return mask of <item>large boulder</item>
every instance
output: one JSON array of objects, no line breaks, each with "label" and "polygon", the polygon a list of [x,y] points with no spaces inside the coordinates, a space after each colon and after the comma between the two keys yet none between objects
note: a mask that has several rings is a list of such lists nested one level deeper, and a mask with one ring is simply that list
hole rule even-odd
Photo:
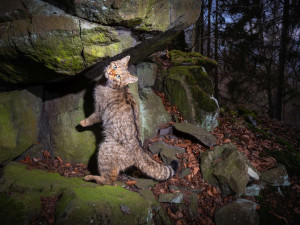
[{"label": "large boulder", "polygon": [[60,7],[66,8],[69,13],[87,20],[107,25],[113,24],[133,28],[136,30],[147,31],[165,31],[171,27],[177,25],[181,25],[187,27],[195,22],[199,15],[201,5],[201,1],[189,0],[183,2],[174,0],[168,1],[155,0],[150,1],[138,0],[115,0],[111,1],[101,0],[97,1],[91,0],[67,0],[63,1],[55,0],[55,2],[58,2]]},{"label": "large boulder", "polygon": [[[132,52],[125,53],[136,56],[131,59],[136,60],[151,54],[167,43],[181,30],[195,22],[199,14],[201,2],[192,0],[182,3],[178,1],[143,1],[139,0],[131,1],[114,1],[70,0],[62,1],[23,0],[0,1],[0,55],[1,59],[0,66],[0,79],[12,83],[25,83],[48,82],[67,78],[71,75],[78,74],[102,61],[101,68],[97,68],[94,76],[100,76],[99,72],[108,63],[105,59],[118,55],[140,43]],[[166,35],[145,34],[150,31],[165,32]],[[138,37],[131,32],[138,29],[142,31]],[[146,35],[148,40],[141,43],[138,39],[145,40]],[[153,39],[150,43],[148,37]]]},{"label": "large boulder", "polygon": [[90,163],[97,150],[97,145],[102,141],[101,133],[102,129],[99,123],[82,130],[79,125],[80,121],[84,119],[94,112],[93,105],[93,86],[87,86],[87,89],[76,92],[76,88],[79,84],[73,83],[73,87],[67,87],[64,85],[56,85],[52,87],[48,87],[45,92],[45,101],[42,114],[41,125],[41,130],[39,136],[39,141],[43,144],[45,149],[62,158],[62,159],[78,163]]},{"label": "large boulder", "polygon": [[239,152],[234,144],[231,143],[220,146],[216,146],[212,151],[206,151],[200,155],[201,164],[201,170],[203,177],[206,181],[212,185],[217,186],[221,188],[224,195],[229,194],[233,192],[238,195],[245,193],[246,187],[250,180],[251,179],[259,180],[259,176],[255,169],[242,153]]},{"label": "large boulder", "polygon": [[[124,29],[120,30],[112,27],[107,27],[93,23],[68,15],[63,11],[43,1],[36,0],[16,1],[1,2],[2,12],[2,20],[8,19],[0,24],[0,55],[2,59],[0,65],[0,78],[6,82],[17,83],[31,83],[52,80],[59,77],[77,74],[89,67],[93,65],[98,61],[106,57],[111,57],[120,53],[126,49],[135,45],[136,41],[132,36],[130,31]],[[21,8],[16,18],[11,17],[5,18],[4,16],[17,8]],[[8,12],[3,12],[6,8]]]},{"label": "large boulder", "polygon": [[196,124],[208,130],[213,130],[218,124],[217,120],[218,114],[218,104],[212,95],[213,93],[213,87],[211,82],[207,74],[202,66],[188,66],[174,66],[165,71],[162,76],[158,78],[156,84],[156,88],[164,92],[167,97],[172,104],[177,106],[179,110],[183,116],[188,122]]},{"label": "large boulder", "polygon": [[9,92],[4,92],[0,93],[0,163],[11,160],[17,157],[37,142],[39,128],[38,126],[42,104],[42,100],[36,96],[42,93],[42,88],[35,88],[28,90],[21,90]]},{"label": "large boulder", "polygon": [[[40,170],[27,170],[25,165],[17,163],[11,163],[4,168],[3,175],[0,181],[0,216],[1,224],[5,225],[12,224],[31,224],[34,218],[40,215],[40,209],[41,205],[40,196],[59,196],[55,209],[55,224],[153,224],[152,204],[137,193],[129,191],[119,186],[102,186],[86,182],[79,178],[65,178],[56,173],[52,173]],[[6,195],[7,191],[12,194]]]}]

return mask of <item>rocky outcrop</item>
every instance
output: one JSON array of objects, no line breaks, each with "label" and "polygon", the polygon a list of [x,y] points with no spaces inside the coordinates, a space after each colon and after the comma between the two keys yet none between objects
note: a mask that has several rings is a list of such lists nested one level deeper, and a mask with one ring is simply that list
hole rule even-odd
[{"label": "rocky outcrop", "polygon": [[27,149],[36,143],[38,137],[39,127],[38,127],[42,104],[42,100],[36,96],[42,93],[42,88],[34,88],[29,91],[25,90],[8,92],[4,92],[0,93],[0,163],[11,160],[17,157],[21,154]]},{"label": "rocky outcrop", "polygon": [[171,67],[158,77],[156,81],[155,87],[164,93],[172,104],[177,106],[184,119],[191,123],[197,124],[202,127],[208,130],[213,130],[218,125],[217,118],[219,110],[217,101],[213,97],[213,86],[207,74],[204,69],[200,64],[202,61],[194,57],[187,58],[192,62],[187,64],[184,60],[181,65],[179,60],[172,55],[175,66]]},{"label": "rocky outcrop", "polygon": [[85,129],[80,129],[79,125],[80,121],[86,118],[94,111],[93,106],[93,95],[92,97],[93,86],[87,86],[87,89],[76,93],[76,89],[80,84],[73,83],[73,87],[67,87],[64,85],[56,85],[47,89],[45,92],[45,100],[41,122],[41,130],[39,137],[40,142],[44,144],[44,148],[51,152],[56,156],[58,156],[65,160],[80,163],[89,163],[97,148],[97,144],[99,144],[101,140],[101,127],[99,123]]},{"label": "rocky outcrop", "polygon": [[[135,46],[140,42],[139,48],[135,48],[131,55],[145,56],[154,52],[160,46],[169,41],[168,36],[174,37],[174,33],[159,37],[152,42],[147,41],[146,49],[142,40],[149,31],[163,32],[172,30],[181,30],[190,25],[197,19],[200,11],[200,1],[190,0],[183,3],[176,1],[143,1],[139,0],[129,1],[99,1],[85,0],[75,1],[71,0],[63,1],[55,0],[51,1],[33,0],[14,0],[0,3],[0,55],[1,59],[0,66],[0,79],[12,83],[27,83],[48,82],[66,78],[72,75],[78,74],[109,57],[115,56]],[[141,35],[137,36],[132,33],[131,29],[141,31]],[[147,39],[155,36],[148,35]],[[101,75],[97,70],[97,76]]]},{"label": "rocky outcrop", "polygon": [[108,25],[114,25],[130,27],[141,31],[159,31],[163,32],[174,26],[180,26],[187,27],[197,20],[199,15],[200,5],[200,1],[190,0],[184,2],[172,0],[168,1],[155,0],[153,1],[131,0],[106,0],[99,1],[85,0],[67,0],[62,2],[60,1],[54,1],[61,3],[57,5],[66,9],[69,13],[84,19],[98,23]]},{"label": "rocky outcrop", "polygon": [[[131,32],[125,29],[118,29],[104,26],[86,21],[67,14],[63,11],[45,2],[36,0],[19,1],[15,0],[7,3],[1,3],[2,10],[8,9],[2,16],[2,20],[7,20],[0,24],[1,31],[0,40],[0,55],[3,60],[1,60],[0,78],[6,82],[17,83],[25,83],[46,82],[59,77],[77,74],[95,64],[100,59],[107,57],[111,57],[120,53],[136,44],[136,40],[132,37]],[[4,16],[14,10],[18,10],[20,12],[17,18]]]},{"label": "rocky outcrop", "polygon": [[[5,167],[0,183],[0,210],[7,213],[0,213],[1,217],[1,224],[31,224],[34,218],[40,214],[41,203],[40,200],[41,196],[59,196],[55,210],[55,224],[149,224],[153,223],[152,203],[148,201],[135,192],[130,191],[118,186],[100,186],[92,183],[88,183],[79,178],[65,178],[56,173],[52,173],[40,170],[27,170],[25,165],[16,163],[12,163]],[[12,195],[5,195],[5,191],[12,193]]]},{"label": "rocky outcrop", "polygon": [[207,182],[214,186],[218,186],[222,189],[222,193],[225,195],[232,193],[232,192],[238,195],[244,194],[247,185],[251,179],[258,180],[259,176],[255,169],[246,158],[242,153],[238,152],[236,146],[231,143],[229,144],[225,144],[221,146],[217,146],[211,151],[207,151],[201,154],[200,157],[201,163],[200,161],[201,170],[203,177]]}]

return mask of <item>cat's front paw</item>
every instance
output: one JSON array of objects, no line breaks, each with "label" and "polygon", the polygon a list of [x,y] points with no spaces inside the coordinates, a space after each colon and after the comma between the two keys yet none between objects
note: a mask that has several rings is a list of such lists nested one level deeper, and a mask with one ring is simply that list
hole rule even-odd
[{"label": "cat's front paw", "polygon": [[92,175],[88,175],[84,177],[84,181],[90,181],[94,180],[94,176]]},{"label": "cat's front paw", "polygon": [[86,120],[82,120],[80,123],[81,126],[84,127],[88,126],[88,122],[87,124]]}]

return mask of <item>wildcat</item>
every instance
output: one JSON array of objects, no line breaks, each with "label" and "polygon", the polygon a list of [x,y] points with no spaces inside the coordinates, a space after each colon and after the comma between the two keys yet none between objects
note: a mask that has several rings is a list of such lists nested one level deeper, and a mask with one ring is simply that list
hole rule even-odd
[{"label": "wildcat", "polygon": [[114,61],[105,69],[105,77],[107,80],[105,84],[98,84],[95,88],[94,94],[95,102],[95,112],[86,119],[80,122],[81,126],[85,127],[101,121],[104,127],[105,141],[99,145],[97,160],[100,176],[89,175],[84,178],[85,181],[96,181],[96,183],[104,185],[105,184],[111,185],[116,179],[120,171],[123,171],[129,167],[134,166],[138,167],[145,174],[157,180],[166,180],[172,177],[176,171],[178,165],[177,161],[172,161],[169,166],[165,166],[158,163],[152,159],[144,152],[140,146],[139,136],[138,109],[134,99],[130,93],[128,87],[129,83],[137,82],[138,78],[130,74],[128,70],[128,62],[131,56],[126,56],[120,60]]}]

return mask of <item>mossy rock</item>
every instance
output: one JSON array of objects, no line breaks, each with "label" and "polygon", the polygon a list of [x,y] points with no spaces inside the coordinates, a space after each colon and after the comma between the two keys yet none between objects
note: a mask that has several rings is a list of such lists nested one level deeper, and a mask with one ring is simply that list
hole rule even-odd
[{"label": "mossy rock", "polygon": [[204,128],[208,130],[213,130],[217,126],[218,106],[216,100],[212,98],[213,88],[212,84],[207,74],[201,66],[174,66],[165,71],[163,75],[157,80],[156,86],[161,87],[161,91],[165,93],[170,102],[178,107],[178,109],[186,120],[191,123],[197,124]]},{"label": "mossy rock", "polygon": [[[38,216],[40,212],[38,201],[41,196],[59,196],[56,206],[55,215],[55,224],[87,224],[91,223],[98,224],[153,224],[151,204],[137,193],[129,191],[121,187],[113,186],[102,186],[86,182],[81,178],[65,178],[56,173],[52,173],[40,170],[28,170],[25,165],[17,163],[11,163],[4,168],[3,175],[0,181],[1,185],[0,191],[3,192],[0,197],[3,201],[0,202],[0,207],[5,212],[9,209],[13,209],[6,213],[0,212],[2,224],[22,224],[35,216]],[[8,197],[4,192],[14,192],[12,196]],[[26,193],[26,194],[19,199],[19,195]]]},{"label": "mossy rock", "polygon": [[74,93],[79,84],[73,83],[73,87],[66,88],[64,85],[56,85],[54,93],[52,89],[47,89],[45,92],[45,98],[49,100],[44,103],[44,110],[42,120],[42,128],[39,137],[41,143],[43,143],[45,149],[53,153],[54,156],[59,156],[64,160],[76,163],[82,163],[86,164],[91,163],[92,160],[95,160],[95,153],[97,150],[97,146],[102,140],[102,127],[99,123],[87,128],[83,128],[79,125],[80,121],[88,117],[92,113],[94,112],[92,90],[93,92],[93,86],[87,86],[87,89]]},{"label": "mossy rock", "polygon": [[82,1],[66,0],[61,3],[62,8],[67,8],[70,13],[84,19],[98,23],[108,25],[113,24],[127,27],[142,31],[158,31],[163,32],[173,26],[180,26],[188,27],[196,21],[199,15],[201,6],[200,2],[195,0],[189,0],[184,2],[178,1],[143,0],[107,1]]},{"label": "mossy rock", "polygon": [[13,83],[25,83],[48,82],[59,78],[63,79],[71,75],[77,74],[105,58],[114,56],[135,45],[136,43],[130,32],[125,30],[120,32],[115,28],[101,25],[83,20],[69,15],[63,11],[47,3],[40,1],[28,1],[24,4],[26,9],[30,13],[30,17],[11,21],[11,23],[7,22],[0,23],[1,30],[3,30],[0,36],[0,55],[2,59],[0,70],[0,79]]},{"label": "mossy rock", "polygon": [[173,50],[169,52],[169,53],[171,61],[174,65],[180,65],[189,64],[203,66],[206,68],[209,68],[217,66],[217,62],[196,52],[183,52],[179,50]]},{"label": "mossy rock", "polygon": [[256,170],[246,158],[243,154],[239,152],[234,144],[230,143],[221,146],[217,146],[211,151],[206,151],[200,155],[201,164],[201,171],[204,179],[210,184],[214,186],[218,186],[222,189],[223,195],[227,195],[233,192],[239,195],[244,194],[246,186],[250,182],[250,177],[255,179],[259,179],[258,174]]},{"label": "mossy rock", "polygon": [[[0,163],[11,160],[17,157],[27,150],[30,147],[37,142],[38,132],[39,131],[38,124],[39,118],[41,111],[42,104],[42,100],[35,96],[34,91],[31,92],[27,90],[19,90],[21,91],[4,92],[0,93],[0,159]],[[39,90],[35,89],[39,92],[43,90]]]},{"label": "mossy rock", "polygon": [[140,137],[142,142],[147,139],[152,137],[156,135],[160,125],[164,125],[171,121],[171,117],[169,113],[165,109],[161,100],[153,91],[151,88],[145,88],[141,90],[138,90],[138,84],[134,83],[129,85],[130,92],[131,92],[138,106],[139,110]]}]

